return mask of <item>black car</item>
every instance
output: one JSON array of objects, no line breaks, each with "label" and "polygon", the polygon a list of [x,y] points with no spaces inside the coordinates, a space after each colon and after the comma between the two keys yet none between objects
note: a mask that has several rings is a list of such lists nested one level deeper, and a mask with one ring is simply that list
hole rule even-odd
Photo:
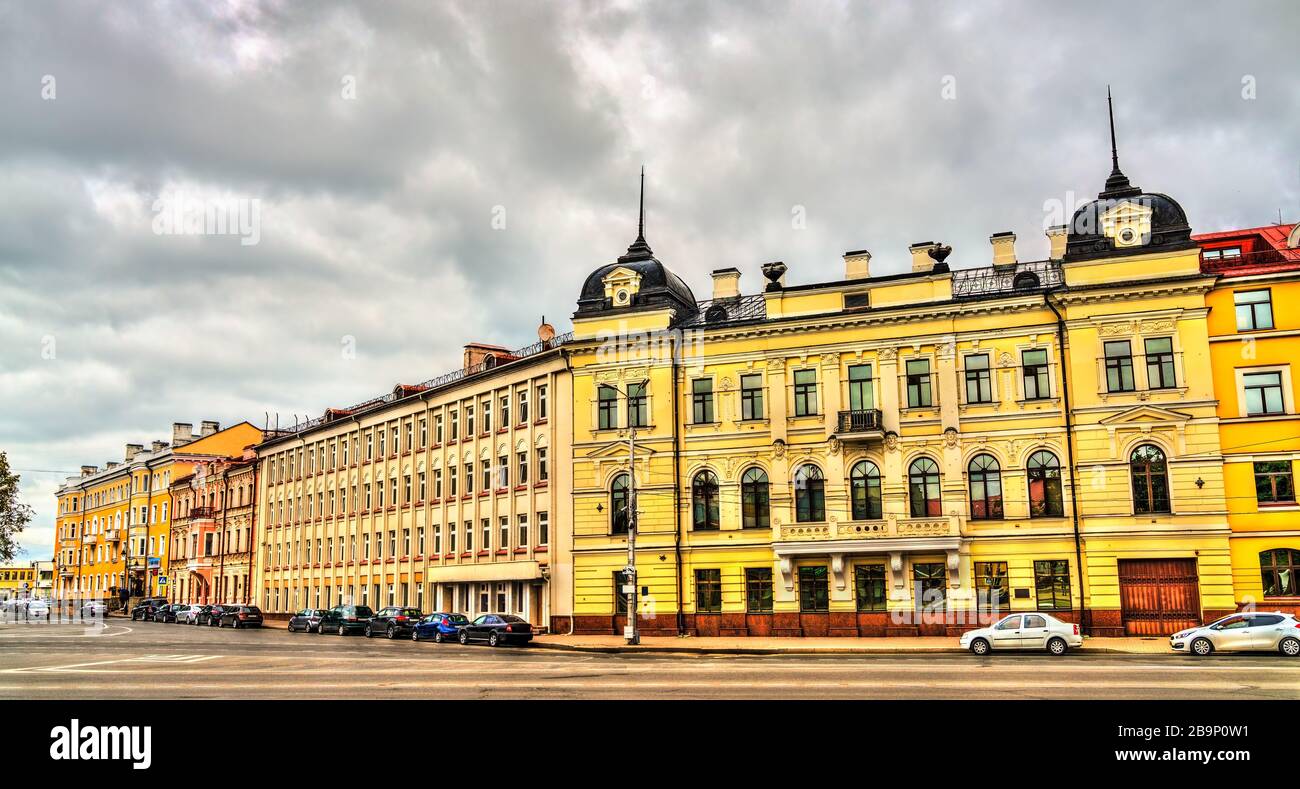
[{"label": "black car", "polygon": [[210,624],[210,617],[213,606],[209,603],[201,606],[198,612],[191,618],[190,623],[194,625],[205,625]]},{"label": "black car", "polygon": [[319,626],[322,618],[328,609],[304,609],[294,614],[288,621],[287,629],[291,632],[299,630],[309,633],[314,631],[321,632]]},{"label": "black car", "polygon": [[229,626],[237,629],[243,627],[261,627],[263,623],[263,615],[258,607],[246,605],[233,605],[231,606],[221,606],[221,611],[218,622],[219,627]]},{"label": "black car", "polygon": [[393,639],[399,636],[409,636],[415,626],[421,619],[422,615],[419,609],[390,606],[381,609],[371,617],[365,628],[365,635],[369,638],[382,633],[387,639]]},{"label": "black car", "polygon": [[177,619],[176,615],[179,610],[186,607],[180,604],[162,605],[154,610],[153,621],[163,623],[175,623]]},{"label": "black car", "polygon": [[531,625],[520,617],[506,614],[484,614],[459,629],[458,637],[461,644],[467,644],[473,641],[485,641],[491,646],[501,646],[508,643],[527,644],[533,637]]},{"label": "black car", "polygon": [[222,618],[228,610],[235,608],[235,606],[228,604],[213,604],[210,608],[207,614],[206,623],[210,626],[220,627]]},{"label": "black car", "polygon": [[367,606],[361,605],[346,605],[332,608],[323,615],[318,627],[321,632],[334,632],[341,636],[345,635],[351,632],[364,632],[375,612]]},{"label": "black car", "polygon": [[134,621],[148,621],[153,619],[158,609],[167,604],[166,598],[155,597],[153,598],[145,598],[139,601],[131,610],[131,619]]}]

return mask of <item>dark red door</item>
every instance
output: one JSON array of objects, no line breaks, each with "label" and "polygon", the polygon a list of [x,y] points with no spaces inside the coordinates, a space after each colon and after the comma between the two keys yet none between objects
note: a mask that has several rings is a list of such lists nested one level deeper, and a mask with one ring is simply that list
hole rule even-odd
[{"label": "dark red door", "polygon": [[1126,635],[1135,636],[1156,636],[1169,635],[1183,629],[1201,624],[1196,559],[1143,559],[1139,560],[1118,560],[1122,618]]}]

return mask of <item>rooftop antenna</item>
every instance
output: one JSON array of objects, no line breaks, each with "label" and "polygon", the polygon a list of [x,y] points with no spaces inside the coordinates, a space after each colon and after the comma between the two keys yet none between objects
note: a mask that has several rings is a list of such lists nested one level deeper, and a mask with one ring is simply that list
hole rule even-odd
[{"label": "rooftop antenna", "polygon": [[641,174],[638,227],[638,235],[636,239],[628,248],[627,253],[619,258],[619,262],[626,262],[647,260],[653,257],[653,252],[645,239],[644,233],[645,219],[645,168],[642,164]]},{"label": "rooftop antenna", "polygon": [[1112,171],[1106,180],[1104,190],[1098,197],[1105,198],[1116,198],[1136,195],[1141,193],[1140,189],[1132,186],[1129,180],[1119,168],[1114,118],[1113,103],[1109,84],[1107,91],[1108,112],[1112,154]]}]

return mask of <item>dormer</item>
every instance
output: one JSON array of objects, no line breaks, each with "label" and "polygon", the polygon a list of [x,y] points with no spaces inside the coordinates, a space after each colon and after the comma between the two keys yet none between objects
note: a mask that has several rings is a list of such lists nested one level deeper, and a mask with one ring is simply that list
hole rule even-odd
[{"label": "dormer", "polygon": [[640,273],[630,268],[623,266],[618,266],[606,274],[602,280],[605,297],[611,306],[617,308],[631,305],[641,286],[642,277]]}]

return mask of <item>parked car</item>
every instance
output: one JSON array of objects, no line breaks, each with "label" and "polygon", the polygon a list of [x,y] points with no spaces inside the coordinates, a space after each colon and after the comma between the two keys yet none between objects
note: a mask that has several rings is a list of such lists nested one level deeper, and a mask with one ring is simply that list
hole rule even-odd
[{"label": "parked car", "polygon": [[371,617],[365,628],[365,634],[368,638],[377,635],[382,634],[389,639],[408,635],[421,618],[422,614],[418,609],[390,606],[381,609]]},{"label": "parked car", "polygon": [[291,632],[298,630],[309,633],[314,631],[321,632],[319,627],[322,617],[326,613],[326,609],[304,609],[291,616],[288,622],[288,630]]},{"label": "parked car", "polygon": [[430,640],[439,643],[457,639],[460,627],[470,624],[469,620],[465,615],[457,613],[434,613],[425,617],[412,628],[412,639],[417,641]]},{"label": "parked car", "polygon": [[217,627],[221,626],[221,620],[226,611],[234,607],[229,604],[215,604],[210,606],[206,620],[207,625]]},{"label": "parked car", "polygon": [[30,599],[27,604],[26,616],[30,619],[48,619],[50,615],[50,608],[47,602],[42,599]]},{"label": "parked car", "polygon": [[533,636],[531,625],[518,616],[502,614],[483,614],[472,622],[459,627],[458,639],[461,644],[467,644],[474,641],[486,641],[490,646],[497,647],[511,642],[525,644],[531,640]]},{"label": "parked car", "polygon": [[1294,614],[1250,612],[1229,615],[1204,626],[1186,629],[1169,637],[1172,650],[1203,656],[1209,655],[1216,651],[1234,652],[1239,651],[1276,651],[1291,658],[1300,655],[1300,622]]},{"label": "parked car", "polygon": [[199,605],[199,610],[192,615],[190,619],[190,623],[196,625],[207,625],[211,623],[210,618],[213,605],[209,604]]},{"label": "parked car", "polygon": [[350,632],[363,632],[369,623],[369,619],[375,613],[368,606],[360,605],[347,605],[331,608],[323,616],[317,628],[322,632],[334,632],[341,636],[346,635]]},{"label": "parked car", "polygon": [[263,615],[258,607],[247,605],[236,605],[232,606],[223,606],[218,624],[219,627],[229,626],[233,628],[256,627],[260,628],[263,624]]},{"label": "parked car", "polygon": [[159,607],[155,611],[153,621],[161,623],[177,623],[177,613],[186,606],[179,604],[170,604]]},{"label": "parked car", "polygon": [[194,624],[195,617],[202,608],[202,606],[195,604],[182,604],[175,613],[175,621],[179,624]]},{"label": "parked car", "polygon": [[1022,650],[1045,650],[1054,655],[1063,655],[1071,648],[1081,647],[1084,641],[1077,624],[1060,621],[1048,614],[1039,612],[1009,614],[992,626],[966,632],[960,638],[959,645],[977,655],[984,655],[991,651]]},{"label": "parked car", "polygon": [[82,618],[103,618],[107,616],[108,609],[107,604],[102,601],[92,601],[86,603],[81,607],[80,611]]},{"label": "parked car", "polygon": [[166,599],[161,597],[154,597],[141,599],[131,610],[131,619],[134,621],[145,621],[152,620],[157,611],[157,609],[167,604]]}]

